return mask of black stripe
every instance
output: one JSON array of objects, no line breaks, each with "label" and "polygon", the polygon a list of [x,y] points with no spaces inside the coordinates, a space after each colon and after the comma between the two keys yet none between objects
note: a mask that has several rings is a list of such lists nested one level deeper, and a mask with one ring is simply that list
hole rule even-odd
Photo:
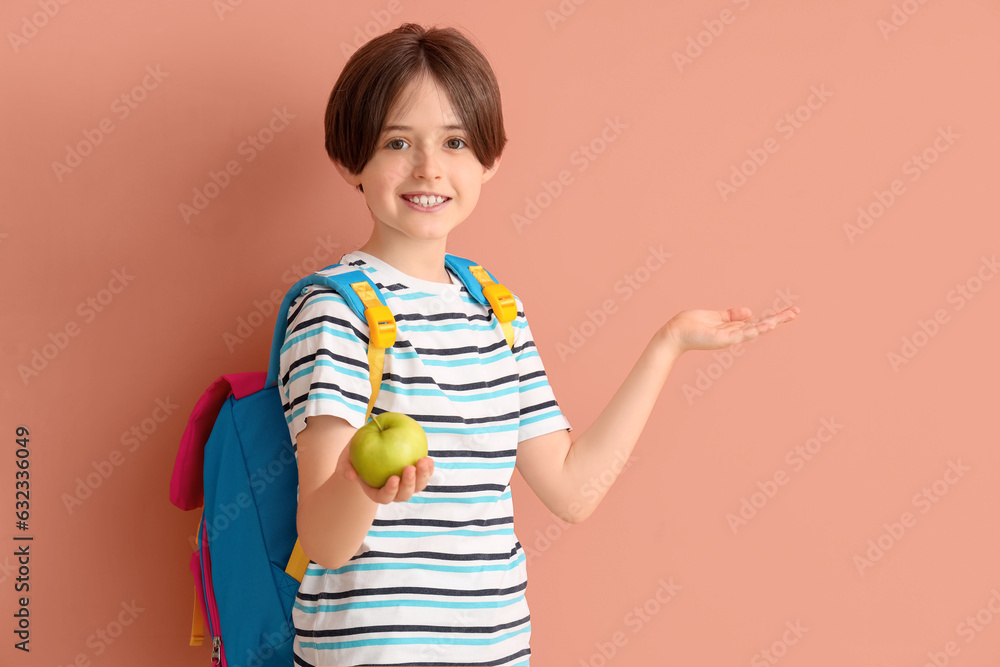
[{"label": "black stripe", "polygon": [[326,638],[365,634],[409,632],[430,632],[445,636],[457,633],[468,634],[489,634],[511,629],[530,622],[530,614],[518,620],[492,626],[400,625],[380,625],[321,630],[304,630],[296,629],[297,636],[304,638]]},{"label": "black stripe", "polygon": [[325,296],[336,295],[343,302],[344,306],[353,313],[353,311],[347,303],[345,298],[335,290],[330,288],[326,288],[315,284],[305,298],[301,298],[301,294],[295,297],[290,305],[288,317],[286,319],[286,330],[297,317],[304,308],[306,303],[314,296]]},{"label": "black stripe", "polygon": [[466,424],[485,424],[502,422],[517,419],[519,414],[520,413],[511,412],[503,414],[480,417],[466,418],[462,420]]},{"label": "black stripe", "polygon": [[466,450],[429,450],[428,455],[434,458],[497,458],[512,457],[516,456],[516,449],[514,450],[482,451]]},{"label": "black stripe", "polygon": [[558,408],[558,403],[554,400],[548,401],[528,406],[520,410],[520,415],[523,416],[532,412],[536,412],[550,407],[554,407]]},{"label": "black stripe", "polygon": [[324,357],[346,364],[344,365],[354,366],[367,372],[368,368],[367,358],[363,361],[353,358],[337,354],[325,348],[321,348],[311,354],[300,357],[291,363],[288,370],[282,378],[282,384],[287,387],[291,373],[301,366],[315,361],[317,357]]},{"label": "black stripe", "polygon": [[367,344],[368,342],[368,337],[365,332],[355,327],[352,322],[330,315],[321,315],[298,323],[291,331],[287,332],[286,339],[298,332],[325,322],[333,324],[341,329],[345,330],[345,333],[349,332]]},{"label": "black stripe", "polygon": [[531,652],[530,647],[518,651],[507,656],[490,661],[482,662],[475,662],[463,661],[458,663],[437,661],[431,662],[413,662],[409,661],[404,663],[364,663],[366,667],[446,667],[450,666],[461,667],[492,667],[505,664],[524,656],[530,655]]},{"label": "black stripe", "polygon": [[514,346],[512,349],[512,353],[516,355],[522,351],[529,348],[535,348],[536,346],[534,340],[523,343],[521,346]]},{"label": "black stripe", "polygon": [[515,557],[518,551],[516,547],[509,552],[503,553],[482,553],[456,554],[443,552],[421,551],[397,553],[377,551],[368,551],[353,557],[351,561],[369,558],[422,558],[430,560],[451,561],[496,561],[509,560]]},{"label": "black stripe", "polygon": [[448,527],[479,526],[483,527],[503,524],[508,523],[513,523],[513,517],[510,516],[487,519],[459,520],[427,519],[418,519],[414,518],[404,519],[374,519],[371,526],[429,526]]},{"label": "black stripe", "polygon": [[522,384],[528,381],[537,377],[547,378],[546,374],[544,370],[539,370],[520,376],[519,380]]},{"label": "black stripe", "polygon": [[383,379],[400,384],[423,384],[438,387],[444,390],[459,391],[465,391],[473,389],[484,389],[502,386],[503,385],[517,382],[520,378],[523,382],[524,378],[514,374],[507,375],[499,377],[493,380],[472,382],[461,384],[455,384],[439,383],[429,376],[404,376],[389,373],[383,375]]},{"label": "black stripe", "polygon": [[[428,486],[423,490],[442,493],[456,493],[480,491],[502,491],[506,489],[507,485],[493,484],[475,484],[471,485],[456,485]],[[440,457],[439,453],[436,457]]]},{"label": "black stripe", "polygon": [[327,389],[335,391],[344,397],[353,400],[366,407],[370,397],[366,395],[362,395],[347,391],[335,384],[327,383],[314,383],[310,388],[309,392],[304,393],[298,396],[289,403],[283,405],[286,412],[294,410],[296,406],[309,400],[309,397],[315,389]]},{"label": "black stripe", "polygon": [[475,345],[453,348],[412,348],[416,353],[427,356],[436,356],[441,357],[465,355],[473,354],[482,356],[495,351],[501,348],[508,348],[505,339],[485,347],[480,347]]},{"label": "black stripe", "polygon": [[519,592],[526,589],[527,582],[523,582],[518,585],[503,589],[485,589],[463,590],[448,588],[418,587],[391,587],[358,589],[336,592],[322,592],[314,594],[307,594],[300,591],[296,594],[298,599],[306,601],[313,601],[350,598],[355,597],[411,594],[453,597],[466,597],[501,596]]},{"label": "black stripe", "polygon": [[469,314],[461,312],[448,312],[428,315],[418,313],[411,313],[394,315],[397,321],[416,322],[422,321],[429,322],[438,322],[448,320],[453,320],[463,322],[480,321],[489,322],[492,318],[492,314]]}]

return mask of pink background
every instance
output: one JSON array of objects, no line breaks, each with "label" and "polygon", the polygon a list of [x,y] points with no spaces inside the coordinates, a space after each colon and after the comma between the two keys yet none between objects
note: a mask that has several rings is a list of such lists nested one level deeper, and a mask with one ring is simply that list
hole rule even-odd
[{"label": "pink background", "polygon": [[[561,525],[516,476],[517,535],[529,554],[533,665],[924,665],[994,666],[1000,655],[1000,473],[997,466],[998,199],[1000,11],[996,2],[601,2],[243,2],[162,2],[10,0],[0,8],[2,88],[2,416],[0,567],[2,664],[206,664],[209,649],[187,647],[192,595],[187,562],[198,517],[169,505],[168,484],[180,434],[197,397],[219,373],[266,368],[273,313],[241,343],[225,341],[273,290],[363,244],[371,228],[362,198],[341,181],[323,151],[322,119],[327,96],[357,37],[410,21],[458,26],[480,41],[499,77],[510,142],[497,177],[485,188],[478,211],[452,236],[448,251],[479,260],[523,299],[557,398],[577,432],[583,432],[605,406],[654,331],[681,309],[747,306],[757,312],[783,300],[802,308],[798,320],[742,348],[739,357],[692,351],[675,365],[628,466],[593,517],[581,525]],[[20,423],[31,429],[31,654],[14,650],[14,431]],[[83,503],[67,508],[63,497],[112,456],[119,463]],[[236,171],[195,216],[180,212],[232,160]],[[97,638],[131,602],[143,610],[110,645]],[[291,116],[259,151],[240,144],[269,126],[276,110]],[[44,347],[52,357],[38,373],[22,374]],[[53,166],[81,144],[75,168]],[[147,421],[144,442],[121,438]],[[661,266],[650,261],[651,247],[671,255]],[[859,206],[874,217],[858,226]]]}]

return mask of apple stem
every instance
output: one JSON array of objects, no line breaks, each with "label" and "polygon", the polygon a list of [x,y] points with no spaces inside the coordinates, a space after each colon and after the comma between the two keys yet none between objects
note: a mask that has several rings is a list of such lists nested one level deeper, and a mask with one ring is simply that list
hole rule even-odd
[{"label": "apple stem", "polygon": [[374,421],[380,432],[384,432],[384,429],[382,428],[375,415],[372,415],[371,419]]}]

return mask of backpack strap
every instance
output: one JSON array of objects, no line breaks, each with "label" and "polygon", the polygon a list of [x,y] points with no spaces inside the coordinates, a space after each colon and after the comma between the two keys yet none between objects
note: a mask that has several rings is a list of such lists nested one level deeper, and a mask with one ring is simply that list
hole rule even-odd
[{"label": "backpack strap", "polygon": [[[376,285],[361,270],[355,270],[331,276],[314,273],[301,279],[292,286],[286,294],[279,309],[272,342],[266,386],[277,386],[281,349],[284,345],[287,326],[288,311],[293,300],[299,296],[304,288],[314,285],[320,285],[334,290],[343,297],[358,317],[368,323],[370,332],[369,358],[373,348],[383,351],[394,344],[396,331],[394,319]],[[381,378],[372,373],[373,392],[377,392]],[[328,266],[324,271],[339,265]]]},{"label": "backpack strap", "polygon": [[475,263],[470,260],[446,253],[445,258],[445,265],[456,274],[476,301],[492,310],[503,331],[509,347],[513,350],[514,340],[514,334],[511,322],[516,318],[517,313],[515,300],[510,290],[498,283],[492,275],[480,265]]},{"label": "backpack strap", "polygon": [[[385,349],[394,345],[396,333],[395,321],[377,286],[360,269],[330,276],[315,273],[301,279],[289,289],[280,307],[273,337],[266,387],[277,385],[281,350],[284,344],[287,327],[288,311],[293,300],[301,294],[303,289],[312,285],[320,285],[333,289],[344,298],[358,317],[366,321],[369,326],[369,339],[368,356],[371,391],[364,422],[368,421],[381,386]],[[301,546],[297,538],[285,570],[288,574],[301,583],[310,561]],[[339,265],[333,265],[325,270]]]}]

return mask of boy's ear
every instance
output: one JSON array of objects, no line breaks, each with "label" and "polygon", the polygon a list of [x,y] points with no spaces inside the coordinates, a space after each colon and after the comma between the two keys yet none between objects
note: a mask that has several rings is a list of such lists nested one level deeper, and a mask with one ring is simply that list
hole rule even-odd
[{"label": "boy's ear", "polygon": [[488,181],[494,176],[500,165],[502,154],[496,158],[494,164],[490,167],[484,167],[484,170],[482,179],[482,183],[486,183]]},{"label": "boy's ear", "polygon": [[353,187],[359,187],[361,182],[361,178],[360,174],[352,174],[343,164],[338,161],[334,160],[334,164],[337,170],[346,182]]}]

